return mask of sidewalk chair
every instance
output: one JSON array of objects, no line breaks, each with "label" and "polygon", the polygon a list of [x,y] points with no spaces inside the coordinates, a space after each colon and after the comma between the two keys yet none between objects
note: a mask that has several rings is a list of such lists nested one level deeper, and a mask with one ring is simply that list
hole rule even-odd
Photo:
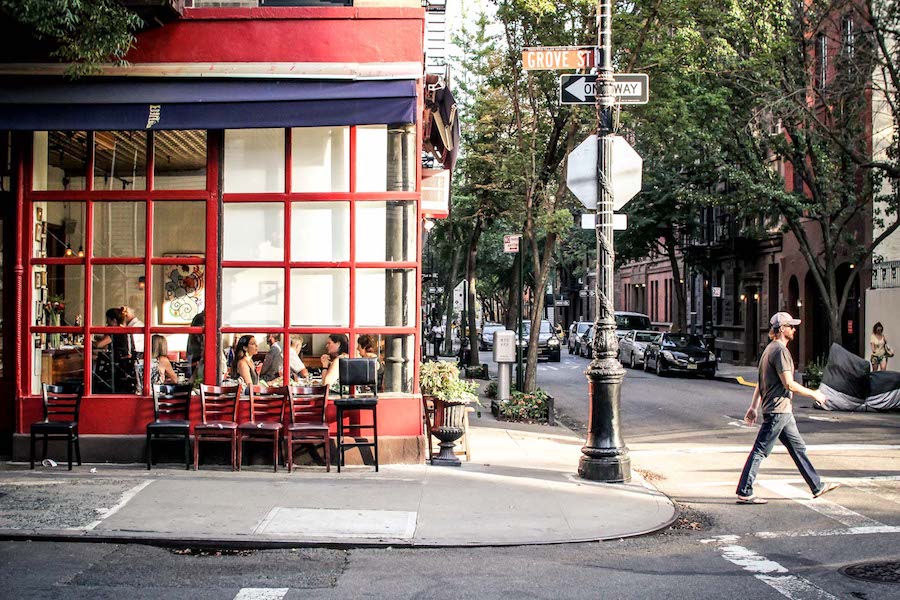
[{"label": "sidewalk chair", "polygon": [[254,385],[249,387],[250,409],[250,421],[241,423],[238,428],[237,469],[241,471],[243,441],[256,441],[271,442],[273,446],[273,454],[274,472],[277,472],[279,457],[280,437],[283,427],[282,423],[288,391],[286,387],[270,387]]},{"label": "sidewalk chair", "polygon": [[148,424],[146,428],[146,453],[148,470],[152,468],[152,443],[154,439],[183,438],[185,466],[186,470],[190,470],[191,460],[190,435],[191,424],[190,419],[190,410],[192,395],[192,386],[188,384],[182,385],[160,384],[152,386],[154,409],[154,421]]},{"label": "sidewalk chair", "polygon": [[286,431],[286,447],[287,465],[290,473],[293,469],[293,444],[312,445],[323,444],[326,472],[330,472],[330,437],[329,428],[325,419],[325,413],[327,401],[328,386],[292,386],[288,388],[290,407],[290,421]]},{"label": "sidewalk chair", "polygon": [[239,384],[219,386],[200,385],[202,423],[195,425],[194,458],[194,469],[199,470],[199,450],[201,441],[219,441],[230,442],[232,471],[235,469],[236,459],[237,424],[236,420],[237,416],[238,400],[241,389]]},{"label": "sidewalk chair", "polygon": [[[337,443],[339,452],[338,473],[344,464],[344,456],[347,448],[358,447],[368,447],[373,449],[375,471],[379,472],[379,461],[377,439],[377,360],[373,358],[340,358],[339,363],[339,384],[341,391],[340,398],[333,401],[337,411],[337,420],[338,424]],[[370,411],[372,416],[372,424],[348,424],[347,430],[372,430],[372,441],[360,442],[356,441],[350,442],[345,441],[344,411]],[[354,393],[344,398],[344,387],[368,386],[371,391],[371,395],[358,395]]]},{"label": "sidewalk chair", "polygon": [[42,387],[43,409],[44,420],[32,424],[30,431],[30,469],[35,469],[35,444],[37,435],[43,435],[43,459],[47,458],[48,438],[66,439],[67,445],[68,470],[72,471],[72,451],[74,445],[78,466],[82,465],[79,440],[78,423],[82,394],[82,385],[65,386],[61,385],[51,385],[44,383]]},{"label": "sidewalk chair", "polygon": [[[434,404],[430,397],[422,395],[423,409],[423,418],[424,428],[428,446],[428,461],[434,456],[433,445],[433,437],[432,430],[434,419]],[[468,438],[469,418],[469,414],[475,412],[475,408],[467,405],[463,421],[463,427],[464,433],[458,441],[454,453],[458,455],[464,454],[468,463],[471,460],[470,448]]]}]

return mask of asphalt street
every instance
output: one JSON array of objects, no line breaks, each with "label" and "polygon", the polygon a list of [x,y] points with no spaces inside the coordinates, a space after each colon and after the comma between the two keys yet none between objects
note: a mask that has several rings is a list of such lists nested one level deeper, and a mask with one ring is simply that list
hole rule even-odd
[{"label": "asphalt street", "polygon": [[[739,506],[734,503],[734,487],[757,430],[741,423],[752,389],[724,382],[656,376],[629,369],[622,392],[623,433],[630,452],[633,470],[678,502],[683,514],[674,528],[652,535],[604,543],[527,547],[416,550],[400,549],[313,549],[218,552],[192,548],[50,543],[0,543],[0,598],[221,598],[225,599],[374,598],[631,598],[878,599],[900,598],[900,584],[862,581],[845,575],[843,570],[865,563],[859,574],[891,573],[896,564],[877,569],[869,563],[900,562],[900,456],[898,415],[827,413],[810,409],[808,401],[800,400],[795,410],[813,462],[824,478],[843,482],[841,489],[814,501],[785,452],[776,452],[763,463],[756,492],[770,501],[765,506]],[[554,395],[561,420],[574,430],[583,430],[588,414],[587,387],[583,372],[589,361],[564,354],[561,363],[540,363],[537,383]],[[457,517],[465,519],[469,507],[460,505]]]}]

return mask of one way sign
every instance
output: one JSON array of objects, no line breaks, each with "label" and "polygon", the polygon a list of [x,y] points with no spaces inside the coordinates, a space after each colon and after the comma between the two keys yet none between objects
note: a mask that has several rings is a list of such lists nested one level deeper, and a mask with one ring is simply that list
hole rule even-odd
[{"label": "one way sign", "polygon": [[[594,104],[596,100],[596,83],[597,75],[569,75],[560,75],[560,103],[565,104]],[[645,74],[615,74],[614,92],[618,102],[624,104],[646,104],[649,99],[649,77]]]}]

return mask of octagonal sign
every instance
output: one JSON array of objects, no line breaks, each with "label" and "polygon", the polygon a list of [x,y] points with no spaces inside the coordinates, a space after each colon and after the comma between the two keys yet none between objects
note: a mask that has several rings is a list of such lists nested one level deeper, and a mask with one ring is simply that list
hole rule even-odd
[{"label": "octagonal sign", "polygon": [[[567,166],[567,186],[585,207],[590,210],[596,209],[597,197],[597,159],[598,143],[596,135],[591,135],[569,154]],[[641,190],[642,159],[622,136],[612,136],[612,172],[613,210],[618,211]]]}]

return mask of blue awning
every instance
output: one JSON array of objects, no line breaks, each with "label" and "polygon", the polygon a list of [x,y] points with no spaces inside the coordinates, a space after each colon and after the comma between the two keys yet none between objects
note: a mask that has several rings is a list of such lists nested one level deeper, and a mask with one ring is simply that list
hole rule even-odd
[{"label": "blue awning", "polygon": [[410,80],[337,81],[250,79],[220,80],[176,79],[90,78],[74,81],[30,77],[0,79],[0,129],[21,130],[68,130],[215,129],[306,126],[334,126],[416,122],[416,83]]}]

